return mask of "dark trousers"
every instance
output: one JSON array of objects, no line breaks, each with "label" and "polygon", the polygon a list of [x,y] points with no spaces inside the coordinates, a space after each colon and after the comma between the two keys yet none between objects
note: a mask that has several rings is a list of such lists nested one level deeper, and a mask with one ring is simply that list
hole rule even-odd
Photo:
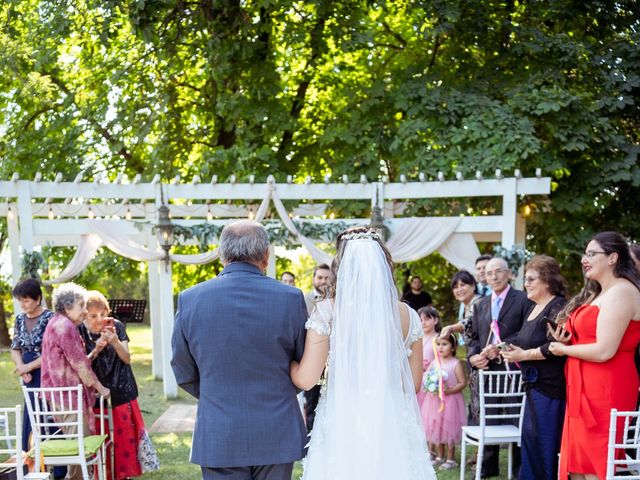
[{"label": "dark trousers", "polygon": [[[484,451],[484,456],[482,464],[481,478],[500,477],[499,466],[499,454],[500,446],[494,445],[490,446],[485,446]],[[514,476],[518,477],[521,461],[521,448],[514,444],[513,447],[513,468]]]},{"label": "dark trousers", "polygon": [[534,389],[530,389],[527,395],[526,406],[523,419],[522,442],[522,462],[519,480],[556,480],[558,476],[558,456],[560,449],[565,410],[565,400],[551,398]]},{"label": "dark trousers", "polygon": [[282,464],[254,466],[238,467],[223,467],[219,468],[201,467],[203,480],[216,480],[220,479],[229,480],[291,480],[293,468],[293,463]]}]

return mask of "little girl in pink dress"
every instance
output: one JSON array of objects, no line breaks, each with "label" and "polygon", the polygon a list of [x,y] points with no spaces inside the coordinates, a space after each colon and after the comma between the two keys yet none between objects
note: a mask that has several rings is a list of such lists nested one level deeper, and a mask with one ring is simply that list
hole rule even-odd
[{"label": "little girl in pink dress", "polygon": [[[423,332],[423,384],[425,380],[425,376],[431,365],[435,356],[433,345],[433,339],[437,339],[442,328],[438,311],[434,307],[428,306],[419,309],[418,314],[420,318]],[[417,393],[417,403],[421,409],[426,397],[426,392],[421,388]],[[428,446],[431,456],[432,462],[436,458],[435,447],[427,435]],[[423,424],[426,425],[423,420]]]},{"label": "little girl in pink dress", "polygon": [[[420,318],[423,332],[423,368],[425,375],[428,370],[434,358],[434,353],[432,345],[432,340],[438,337],[441,330],[440,316],[437,310],[433,307],[427,306],[429,307],[423,307],[418,310],[418,314]],[[422,389],[417,394],[417,400],[420,407],[424,401],[425,393]]]},{"label": "little girl in pink dress", "polygon": [[[424,400],[420,407],[427,438],[430,445],[435,445],[436,457],[433,465],[440,464],[440,470],[447,470],[457,467],[455,460],[455,445],[461,441],[461,427],[466,424],[466,415],[462,390],[466,387],[467,383],[462,363],[455,356],[458,343],[454,333],[437,340],[439,359],[435,359],[424,376],[422,389],[425,396]],[[440,377],[442,377],[443,391],[443,399],[439,397]],[[445,445],[447,450],[445,459]]]}]

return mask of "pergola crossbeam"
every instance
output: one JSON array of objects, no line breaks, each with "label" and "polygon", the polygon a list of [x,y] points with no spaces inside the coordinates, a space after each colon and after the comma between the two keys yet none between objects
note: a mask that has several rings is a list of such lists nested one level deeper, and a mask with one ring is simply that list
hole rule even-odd
[{"label": "pergola crossbeam", "polygon": [[[497,179],[386,183],[380,182],[369,183],[327,184],[321,183],[299,184],[282,183],[277,185],[279,197],[283,200],[299,199],[314,200],[347,199],[370,199],[372,187],[382,186],[386,199],[434,198],[487,197],[499,195],[509,181],[516,180],[516,194],[521,195],[549,194],[550,188],[550,178],[543,178],[507,178]],[[69,194],[73,192],[73,197],[86,199],[95,198],[104,199],[151,200],[155,198],[156,183],[100,183],[0,181],[0,195],[6,197],[17,197],[19,185],[27,182],[31,198],[69,198]],[[270,183],[218,183],[214,184],[196,183],[178,184],[172,183],[164,186],[166,198],[201,200],[261,200]]]}]

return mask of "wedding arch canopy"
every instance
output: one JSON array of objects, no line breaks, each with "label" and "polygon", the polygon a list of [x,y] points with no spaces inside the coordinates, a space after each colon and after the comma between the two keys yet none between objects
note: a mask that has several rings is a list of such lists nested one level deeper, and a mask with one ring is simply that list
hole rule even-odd
[{"label": "wedding arch canopy", "polygon": [[[53,284],[71,280],[85,269],[100,247],[104,246],[125,257],[148,263],[150,317],[153,335],[152,368],[154,376],[163,380],[164,393],[168,398],[177,396],[177,386],[170,365],[174,313],[171,274],[171,262],[203,264],[217,259],[217,249],[194,255],[171,254],[167,259],[152,228],[157,222],[159,207],[166,202],[174,224],[181,227],[192,227],[204,224],[219,227],[237,218],[251,218],[262,221],[271,209],[289,232],[318,262],[329,263],[331,257],[315,244],[326,242],[329,238],[311,238],[300,225],[324,224],[335,222],[370,223],[370,219],[327,219],[326,200],[364,200],[382,209],[390,235],[387,244],[395,262],[413,261],[437,251],[454,266],[472,270],[479,251],[476,242],[500,242],[506,249],[525,242],[525,221],[517,212],[517,197],[523,195],[545,195],[550,193],[550,179],[537,172],[536,176],[525,178],[516,170],[513,177],[505,178],[498,169],[494,178],[486,179],[478,172],[473,180],[466,180],[457,172],[455,180],[446,180],[441,172],[433,181],[420,174],[419,181],[407,181],[403,174],[395,184],[384,181],[369,182],[363,175],[356,184],[344,175],[337,184],[326,175],[323,182],[313,183],[308,176],[303,183],[294,183],[290,176],[285,183],[276,183],[271,176],[263,183],[256,183],[253,175],[244,183],[237,182],[234,175],[222,184],[215,176],[204,183],[197,175],[188,184],[177,177],[169,183],[162,183],[157,174],[151,182],[143,183],[139,175],[130,181],[120,174],[113,183],[97,177],[93,182],[84,182],[82,172],[72,181],[64,181],[60,173],[51,181],[44,181],[40,173],[32,180],[21,180],[16,173],[9,181],[0,181],[0,215],[7,217],[13,280],[19,281],[21,256],[43,245],[77,247],[74,257],[58,276],[44,283]],[[409,218],[395,218],[393,202],[415,199],[493,197],[502,202],[502,213],[498,215]],[[268,274],[275,276],[275,258],[272,254]],[[288,211],[283,201],[295,206]]]}]

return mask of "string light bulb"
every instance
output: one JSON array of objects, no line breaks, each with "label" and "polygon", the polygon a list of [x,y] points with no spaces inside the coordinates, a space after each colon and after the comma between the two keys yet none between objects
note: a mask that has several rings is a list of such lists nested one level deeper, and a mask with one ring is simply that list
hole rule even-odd
[{"label": "string light bulb", "polygon": [[127,208],[125,216],[126,220],[130,220],[132,219],[132,215],[130,209],[131,208]]},{"label": "string light bulb", "polygon": [[91,206],[89,206],[88,214],[88,218],[92,219],[95,218],[95,215],[93,211]]},{"label": "string light bulb", "polygon": [[51,220],[53,220],[55,216],[54,217],[54,212],[51,206],[50,208],[49,206],[48,217]]},{"label": "string light bulb", "polygon": [[9,220],[13,220],[14,216],[14,213],[11,207],[9,205],[7,212],[7,217]]},{"label": "string light bulb", "polygon": [[253,220],[255,217],[255,215],[253,211],[251,209],[248,216],[249,220]]},{"label": "string light bulb", "polygon": [[213,217],[211,210],[209,205],[207,205],[207,216],[206,214],[207,221],[212,221]]}]

